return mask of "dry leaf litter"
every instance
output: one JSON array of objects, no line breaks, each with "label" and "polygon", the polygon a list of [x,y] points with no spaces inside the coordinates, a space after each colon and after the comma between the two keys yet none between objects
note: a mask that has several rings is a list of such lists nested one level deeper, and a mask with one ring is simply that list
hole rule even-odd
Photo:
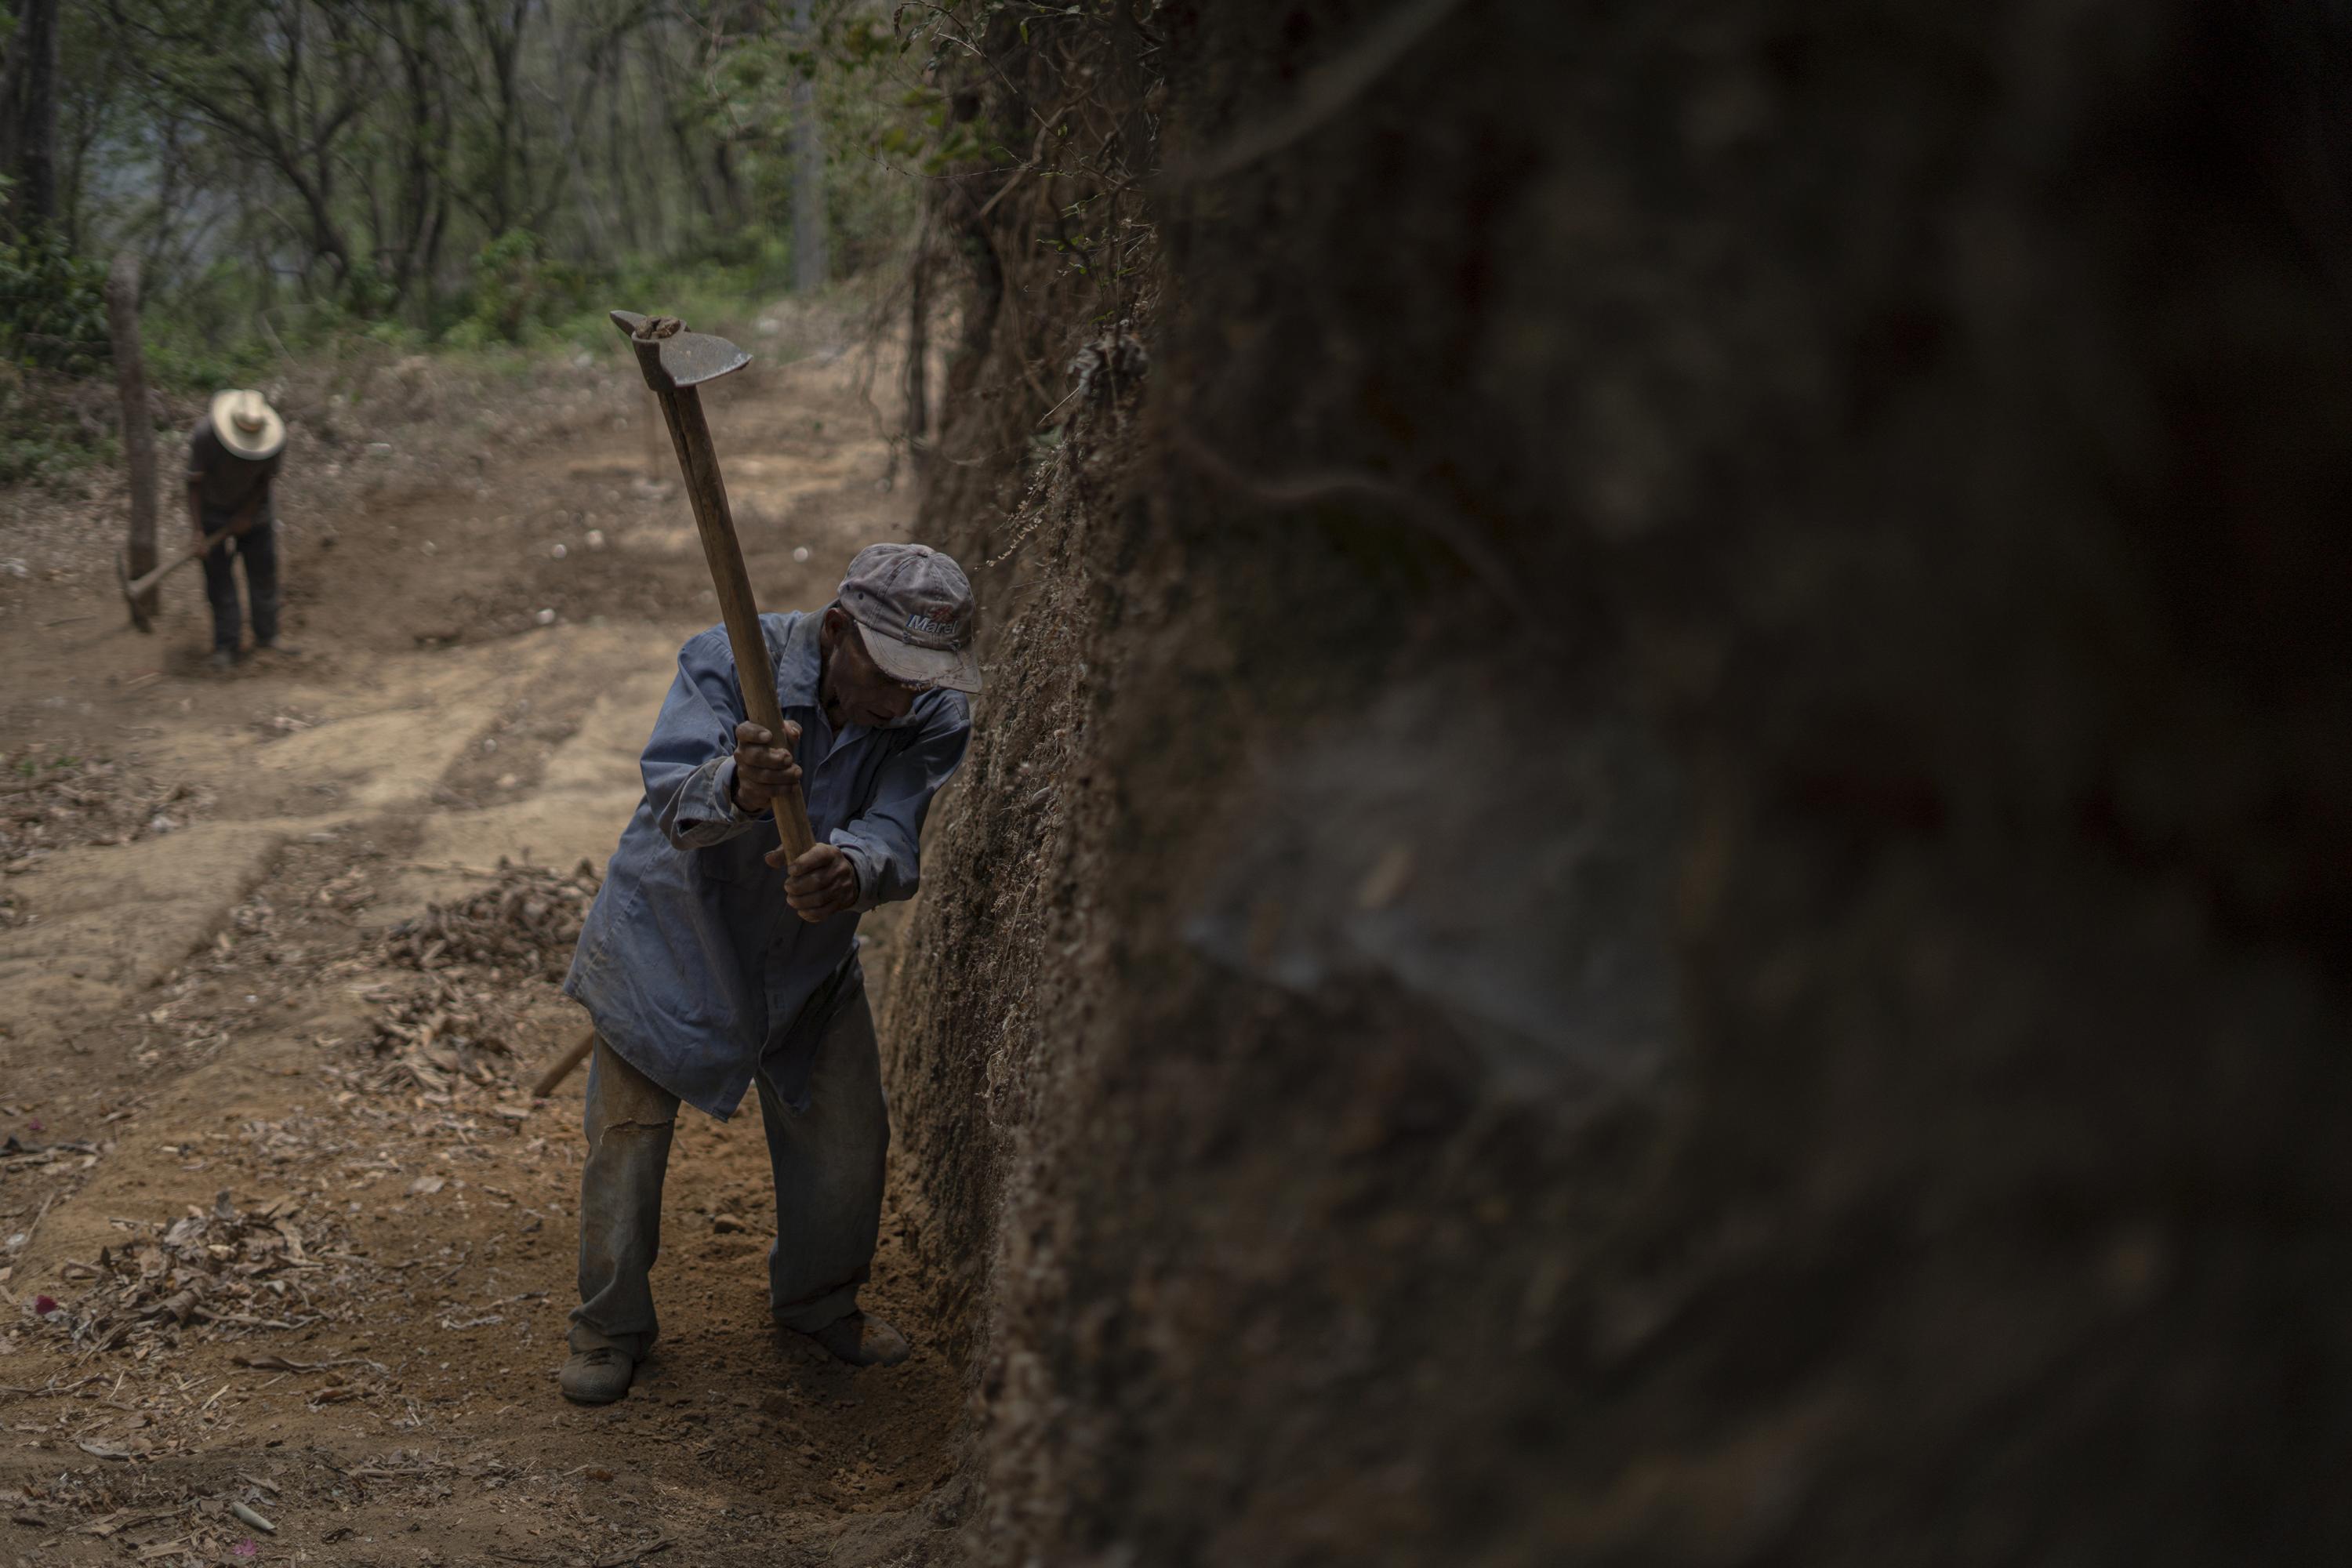
[{"label": "dry leaf litter", "polygon": [[[211,802],[208,794],[185,784],[162,784],[119,762],[27,753],[0,759],[0,876],[14,877],[31,870],[56,850],[86,844],[120,845],[169,833],[185,826]],[[0,889],[0,927],[28,922],[33,917],[13,894]]]},{"label": "dry leaf litter", "polygon": [[382,1001],[373,1044],[379,1067],[369,1086],[384,1091],[414,1088],[429,1097],[448,1094],[462,1082],[492,1088],[507,1081],[519,1065],[515,1052],[520,1002],[517,985],[558,981],[565,971],[599,881],[595,868],[584,860],[569,874],[501,859],[489,885],[456,902],[429,904],[425,913],[394,927],[384,937],[384,954],[394,964],[421,972],[424,980]]},{"label": "dry leaf litter", "polygon": [[184,1336],[225,1337],[300,1329],[348,1312],[356,1295],[358,1260],[341,1250],[329,1224],[306,1216],[301,1201],[288,1195],[241,1211],[224,1190],[209,1209],[194,1208],[169,1224],[116,1219],[123,1237],[100,1249],[94,1260],[68,1260],[59,1271],[67,1282],[88,1281],[84,1294],[45,1316],[53,1330],[64,1333],[83,1360],[126,1348],[139,1360],[177,1346]]},{"label": "dry leaf litter", "polygon": [[466,965],[484,967],[489,979],[562,978],[601,878],[592,863],[583,859],[570,874],[515,863],[501,858],[492,884],[453,904],[431,903],[425,914],[393,928],[387,938],[386,953],[396,963],[426,972]]}]

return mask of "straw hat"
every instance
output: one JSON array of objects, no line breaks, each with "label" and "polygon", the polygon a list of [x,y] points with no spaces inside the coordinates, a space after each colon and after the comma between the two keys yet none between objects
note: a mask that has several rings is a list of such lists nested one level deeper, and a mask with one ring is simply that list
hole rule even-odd
[{"label": "straw hat", "polygon": [[210,404],[210,417],[215,434],[226,448],[236,457],[254,460],[265,459],[277,454],[285,443],[285,426],[281,417],[257,391],[231,390],[216,394]]}]

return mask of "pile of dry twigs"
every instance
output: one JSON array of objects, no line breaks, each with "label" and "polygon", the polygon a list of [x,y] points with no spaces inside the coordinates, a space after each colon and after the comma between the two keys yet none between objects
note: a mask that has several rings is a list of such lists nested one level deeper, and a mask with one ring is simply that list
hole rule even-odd
[{"label": "pile of dry twigs", "polygon": [[601,879],[594,866],[584,859],[570,873],[515,864],[502,858],[490,885],[453,904],[430,903],[425,915],[401,923],[386,934],[387,955],[394,963],[427,972],[467,966],[488,970],[494,979],[537,977],[561,979]]},{"label": "pile of dry twigs", "polygon": [[88,1280],[90,1288],[77,1300],[46,1314],[86,1356],[128,1347],[143,1358],[153,1348],[173,1345],[184,1331],[286,1331],[319,1321],[324,1314],[310,1299],[313,1285],[350,1283],[334,1277],[352,1261],[340,1254],[320,1255],[332,1245],[321,1224],[300,1224],[300,1203],[289,1196],[241,1212],[224,1190],[209,1211],[194,1209],[167,1226],[121,1222],[131,1233],[121,1242],[101,1249],[94,1262],[68,1261],[60,1269],[67,1281]]},{"label": "pile of dry twigs", "polygon": [[433,973],[423,986],[385,1003],[374,1021],[374,1050],[383,1068],[372,1078],[371,1087],[383,1090],[412,1087],[430,1094],[445,1094],[459,1080],[492,1086],[512,1076],[514,1014],[496,988],[466,984],[444,973]]},{"label": "pile of dry twigs", "polygon": [[201,792],[185,784],[159,784],[118,763],[63,758],[40,759],[29,756],[0,761],[0,873],[27,870],[47,852],[79,844],[120,844],[170,832],[184,825],[206,803]]}]

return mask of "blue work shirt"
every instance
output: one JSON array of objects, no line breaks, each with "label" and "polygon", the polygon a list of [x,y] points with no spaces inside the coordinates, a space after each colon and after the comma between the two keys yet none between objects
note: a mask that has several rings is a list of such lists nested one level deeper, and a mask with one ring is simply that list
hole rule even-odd
[{"label": "blue work shirt", "polygon": [[837,846],[856,868],[860,894],[854,909],[816,923],[804,922],[785,902],[783,874],[762,859],[779,842],[772,812],[747,816],[732,802],[734,730],[747,717],[723,626],[689,639],[640,763],[646,791],[623,835],[586,921],[562,990],[586,1006],[602,1038],[652,1080],[717,1119],[729,1118],[759,1070],[788,1102],[803,1101],[816,1044],[833,1010],[860,986],[856,934],[861,912],[919,890],[919,836],[933,795],[961,764],[970,739],[969,707],[962,694],[940,689],[921,693],[903,718],[885,726],[830,729],[819,698],[821,614],[792,613],[761,616],[784,718],[802,726],[795,755],[815,839]]}]

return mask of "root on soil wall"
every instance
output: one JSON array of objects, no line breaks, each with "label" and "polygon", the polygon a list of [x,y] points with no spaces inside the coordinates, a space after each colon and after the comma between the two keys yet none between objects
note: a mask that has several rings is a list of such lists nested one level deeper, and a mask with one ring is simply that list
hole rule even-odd
[{"label": "root on soil wall", "polygon": [[[2147,3],[1830,16],[1786,5],[1601,14],[1529,0],[1441,6],[1177,0],[1119,20],[996,17],[961,109],[1001,131],[1072,114],[1071,153],[1020,190],[972,181],[936,210],[970,295],[924,508],[928,533],[977,568],[992,679],[971,760],[935,833],[887,1026],[901,1165],[929,1216],[917,1247],[974,1385],[972,1543],[992,1563],[2174,1563],[2344,1561],[2352,1526],[2336,1481],[2349,1425],[2344,1099],[2351,790],[2344,513],[2352,389],[2337,227],[2345,89],[2299,67],[2347,39],[2318,8]],[[1066,214],[1092,192],[1088,240],[1124,247],[1119,282],[1073,281]],[[1407,11],[1435,19],[1401,52],[1381,43]]]}]

